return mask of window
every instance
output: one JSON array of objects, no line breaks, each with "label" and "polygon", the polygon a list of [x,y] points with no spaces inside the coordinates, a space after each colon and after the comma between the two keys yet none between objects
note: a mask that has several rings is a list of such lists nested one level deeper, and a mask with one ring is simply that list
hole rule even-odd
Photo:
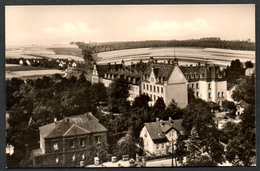
[{"label": "window", "polygon": [[156,144],[156,148],[158,151],[159,147],[159,144]]},{"label": "window", "polygon": [[161,93],[163,93],[163,87],[161,87]]},{"label": "window", "polygon": [[196,88],[198,89],[199,88],[199,84],[197,82],[196,84]]},{"label": "window", "polygon": [[58,150],[58,142],[54,142],[53,144],[53,148],[54,150]]},{"label": "window", "polygon": [[194,88],[193,82],[191,85],[192,89]]},{"label": "window", "polygon": [[56,156],[55,162],[58,163],[59,162],[59,158],[57,157]]},{"label": "window", "polygon": [[154,90],[154,92],[156,92],[156,88],[157,87],[153,86]]},{"label": "window", "polygon": [[86,139],[82,138],[80,140],[80,146],[85,146],[85,140]]},{"label": "window", "polygon": [[222,92],[222,97],[224,97],[224,92]]},{"label": "window", "polygon": [[159,87],[157,87],[157,91],[159,94]]},{"label": "window", "polygon": [[199,97],[199,92],[196,92],[196,97]]},{"label": "window", "polygon": [[95,138],[95,144],[100,144],[101,142],[101,136],[100,135],[96,135]]},{"label": "window", "polygon": [[152,91],[152,85],[150,85],[150,91]]},{"label": "window", "polygon": [[146,88],[148,91],[149,89],[148,84],[147,83]]},{"label": "window", "polygon": [[210,91],[211,87],[211,84],[208,84],[208,88]]},{"label": "window", "polygon": [[69,140],[69,146],[70,148],[74,148],[74,140]]},{"label": "window", "polygon": [[211,93],[208,93],[208,97],[211,98]]},{"label": "window", "polygon": [[85,153],[82,153],[81,157],[83,161],[85,158]]},{"label": "window", "polygon": [[143,84],[143,88],[145,91],[145,84]]},{"label": "window", "polygon": [[151,77],[151,82],[154,82],[154,77]]},{"label": "window", "polygon": [[154,101],[156,101],[156,96],[154,94]]},{"label": "window", "polygon": [[218,92],[218,97],[220,97],[220,92]]},{"label": "window", "polygon": [[72,161],[75,161],[76,157],[74,153],[72,156]]},{"label": "window", "polygon": [[161,149],[164,149],[164,144],[161,144]]}]

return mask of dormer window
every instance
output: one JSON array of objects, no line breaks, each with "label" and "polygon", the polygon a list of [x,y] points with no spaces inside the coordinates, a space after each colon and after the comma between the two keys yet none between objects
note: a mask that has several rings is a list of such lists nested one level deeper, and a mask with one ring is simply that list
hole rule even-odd
[{"label": "dormer window", "polygon": [[59,149],[58,142],[54,142],[53,145],[53,150],[58,150]]},{"label": "dormer window", "polygon": [[154,82],[154,77],[151,77],[151,82]]}]

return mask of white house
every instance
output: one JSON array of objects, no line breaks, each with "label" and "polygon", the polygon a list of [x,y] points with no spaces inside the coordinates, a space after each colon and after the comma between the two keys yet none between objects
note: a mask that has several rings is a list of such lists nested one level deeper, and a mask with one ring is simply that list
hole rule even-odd
[{"label": "white house", "polygon": [[175,146],[171,146],[175,144],[179,134],[183,134],[184,133],[184,129],[182,126],[182,119],[176,120],[172,120],[170,117],[168,121],[159,120],[158,117],[156,122],[145,123],[145,124],[140,133],[140,138],[144,139],[143,140],[143,147],[146,152],[152,155],[158,156],[162,156],[173,152]]},{"label": "white house", "polygon": [[243,113],[245,109],[249,106],[249,104],[242,100],[240,101],[236,104],[237,111],[236,112],[237,117],[238,116],[242,113]]}]

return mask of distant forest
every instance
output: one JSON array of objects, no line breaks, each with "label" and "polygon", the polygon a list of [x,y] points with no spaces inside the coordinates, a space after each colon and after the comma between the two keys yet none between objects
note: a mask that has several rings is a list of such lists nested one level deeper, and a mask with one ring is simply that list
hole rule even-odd
[{"label": "distant forest", "polygon": [[240,40],[234,41],[222,40],[219,38],[200,38],[202,39],[182,40],[169,40],[165,41],[161,40],[157,40],[137,41],[117,42],[97,43],[73,42],[70,42],[70,44],[74,44],[78,46],[82,51],[82,55],[88,55],[89,53],[94,54],[92,53],[97,53],[116,50],[132,49],[139,48],[161,47],[193,47],[214,48],[230,49],[235,50],[247,50],[254,51],[255,49],[255,44],[254,42],[246,41],[238,41]]}]

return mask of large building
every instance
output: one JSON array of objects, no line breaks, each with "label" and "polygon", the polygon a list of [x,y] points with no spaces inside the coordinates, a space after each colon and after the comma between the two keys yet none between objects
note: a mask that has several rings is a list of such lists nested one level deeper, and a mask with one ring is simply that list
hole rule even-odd
[{"label": "large building", "polygon": [[192,89],[193,89],[195,97],[200,98],[206,101],[210,101],[220,104],[218,105],[222,105],[222,102],[227,99],[227,84],[225,71],[221,70],[219,66],[215,65],[208,65],[207,63],[203,65],[199,64],[195,66],[182,66],[180,67],[183,73],[187,79],[188,81],[188,87]]},{"label": "large building", "polygon": [[52,123],[43,126],[39,128],[40,132],[40,148],[32,151],[31,155],[33,162],[33,167],[79,167],[85,160],[89,152],[89,149],[93,146],[98,146],[104,143],[105,145],[107,142],[107,129],[99,123],[97,119],[91,113],[87,113],[87,114],[68,117],[64,119],[58,121],[56,120]]},{"label": "large building", "polygon": [[159,97],[162,97],[167,106],[173,99],[183,109],[188,103],[188,88],[193,89],[195,97],[200,98],[206,101],[212,101],[221,105],[222,101],[226,99],[227,83],[225,77],[225,72],[221,70],[219,66],[204,64],[206,65],[186,66],[179,66],[177,58],[173,58],[164,63],[160,63],[152,57],[151,57],[147,64],[141,61],[137,63],[126,66],[123,60],[122,60],[121,64],[94,65],[92,80],[93,83],[102,82],[107,88],[114,80],[114,79],[122,77],[126,79],[130,82],[129,101],[133,101],[135,97],[139,96],[141,94],[147,94],[151,99],[150,104],[153,105]]},{"label": "large building", "polygon": [[156,122],[145,123],[140,133],[140,138],[142,138],[143,142],[143,147],[146,153],[151,154],[149,155],[161,156],[169,154],[167,153],[172,153],[175,148],[174,146],[178,138],[179,133],[180,134],[184,134],[185,131],[182,125],[182,119],[176,120],[172,120],[170,117],[168,121],[159,120],[158,117],[156,121]]}]

